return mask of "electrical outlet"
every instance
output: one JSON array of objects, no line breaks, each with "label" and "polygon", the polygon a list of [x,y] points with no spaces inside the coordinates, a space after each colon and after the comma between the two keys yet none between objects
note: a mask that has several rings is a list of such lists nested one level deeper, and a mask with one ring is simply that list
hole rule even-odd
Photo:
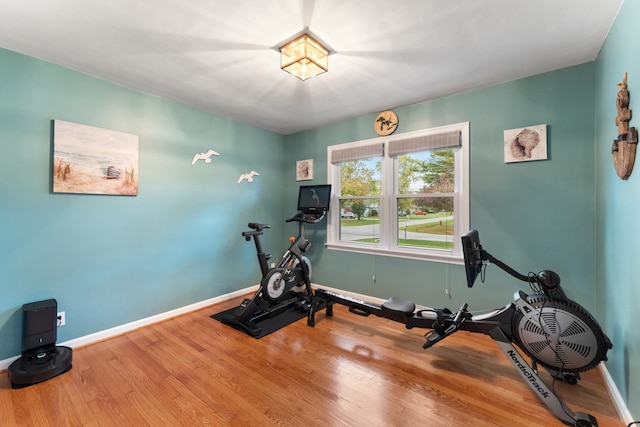
[{"label": "electrical outlet", "polygon": [[58,312],[57,315],[57,326],[60,327],[65,325],[66,321],[65,317],[65,313],[64,311],[62,312]]}]

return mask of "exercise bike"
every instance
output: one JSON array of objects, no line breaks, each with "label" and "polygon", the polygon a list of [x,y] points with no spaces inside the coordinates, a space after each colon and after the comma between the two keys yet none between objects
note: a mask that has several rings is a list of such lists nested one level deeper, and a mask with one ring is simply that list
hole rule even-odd
[{"label": "exercise bike", "polygon": [[253,239],[262,276],[260,284],[253,297],[244,299],[231,316],[224,318],[223,322],[241,327],[252,336],[256,337],[262,335],[261,321],[278,315],[293,307],[306,314],[310,309],[313,295],[311,283],[312,264],[304,254],[310,246],[310,242],[305,236],[305,224],[318,223],[324,218],[329,207],[330,185],[300,186],[298,201],[298,213],[285,221],[298,223],[298,236],[290,238],[291,244],[273,268],[269,267],[270,254],[264,252],[260,238],[271,225],[258,223],[248,223],[250,230],[241,233],[247,242]]},{"label": "exercise bike", "polygon": [[[472,230],[462,237],[465,267],[468,287],[472,287],[478,275],[484,280],[484,272],[487,264],[492,263],[519,280],[529,283],[534,294],[529,295],[521,291],[515,293],[514,301],[499,309],[479,314],[469,312],[466,302],[456,313],[447,309],[419,308],[412,301],[394,297],[378,305],[330,291],[317,288],[307,322],[309,326],[315,326],[315,313],[326,305],[326,316],[333,316],[333,303],[347,306],[352,313],[364,316],[371,314],[405,324],[406,328],[429,328],[423,348],[427,349],[459,330],[489,335],[498,345],[525,381],[562,423],[573,426],[597,426],[597,420],[590,414],[571,411],[538,375],[538,365],[544,367],[553,377],[571,384],[577,384],[580,373],[595,367],[602,361],[607,360],[606,353],[612,347],[612,343],[589,312],[566,296],[560,285],[560,277],[554,272],[545,269],[537,274],[522,275],[488,253],[480,245],[478,231]],[[531,359],[530,365],[515,347],[514,343]]]}]

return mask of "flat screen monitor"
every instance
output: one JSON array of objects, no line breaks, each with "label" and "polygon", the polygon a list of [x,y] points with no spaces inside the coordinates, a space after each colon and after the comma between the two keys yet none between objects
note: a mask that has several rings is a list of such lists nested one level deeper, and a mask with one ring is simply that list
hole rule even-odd
[{"label": "flat screen monitor", "polygon": [[483,266],[483,258],[482,247],[479,240],[479,235],[477,230],[471,230],[462,236],[462,246],[468,287],[472,287],[477,277],[481,274]]},{"label": "flat screen monitor", "polygon": [[300,186],[298,201],[298,210],[304,213],[312,214],[315,213],[322,213],[329,210],[331,195],[331,184],[324,184],[322,185],[316,185]]}]

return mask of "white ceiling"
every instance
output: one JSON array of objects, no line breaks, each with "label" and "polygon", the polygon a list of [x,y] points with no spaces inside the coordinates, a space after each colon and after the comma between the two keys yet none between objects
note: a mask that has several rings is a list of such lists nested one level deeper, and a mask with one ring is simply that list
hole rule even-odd
[{"label": "white ceiling", "polygon": [[[19,52],[133,88],[283,134],[310,129],[352,117],[432,99],[591,61],[596,57],[624,0],[173,0],[0,0],[0,47]],[[329,72],[302,82],[279,68],[278,46],[307,28],[330,48]]]}]

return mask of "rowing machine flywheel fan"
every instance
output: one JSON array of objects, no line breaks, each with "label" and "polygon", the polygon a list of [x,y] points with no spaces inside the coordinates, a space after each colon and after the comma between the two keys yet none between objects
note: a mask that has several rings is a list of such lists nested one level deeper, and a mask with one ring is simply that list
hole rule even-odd
[{"label": "rowing machine flywheel fan", "polygon": [[543,295],[529,295],[526,300],[529,305],[535,309],[537,314],[526,316],[518,309],[512,321],[512,334],[517,345],[530,357],[538,363],[547,368],[570,372],[580,372],[588,370],[596,366],[603,360],[607,360],[606,353],[611,348],[611,344],[594,318],[582,307],[573,301],[553,299]]}]

